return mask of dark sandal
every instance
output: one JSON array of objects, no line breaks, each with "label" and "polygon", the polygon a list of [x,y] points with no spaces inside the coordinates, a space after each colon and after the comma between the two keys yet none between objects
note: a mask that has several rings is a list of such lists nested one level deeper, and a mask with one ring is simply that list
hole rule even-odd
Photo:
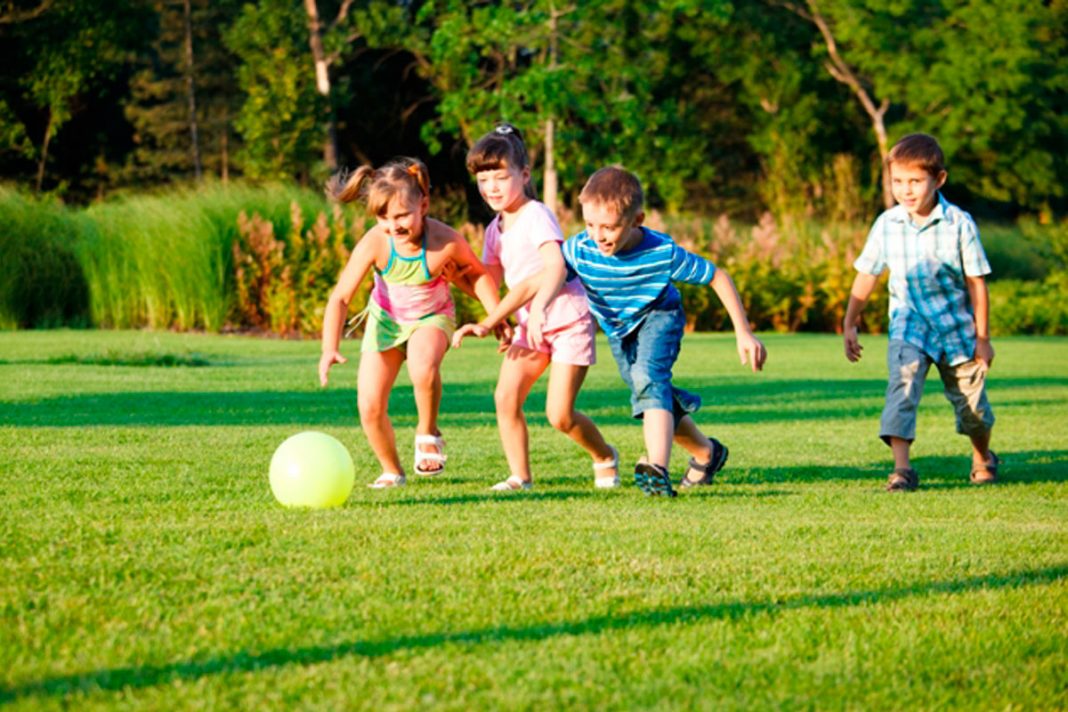
[{"label": "dark sandal", "polygon": [[670,476],[664,468],[651,463],[639,462],[635,467],[634,477],[636,485],[648,496],[662,496],[673,497],[677,496],[677,492],[673,489]]},{"label": "dark sandal", "polygon": [[997,473],[1000,460],[994,452],[990,450],[991,460],[983,465],[973,465],[970,474],[970,480],[972,484],[980,485],[991,484],[997,482]]},{"label": "dark sandal", "polygon": [[918,476],[915,470],[911,468],[897,468],[889,475],[886,490],[890,492],[899,491],[910,491],[915,490],[918,486]]},{"label": "dark sandal", "polygon": [[[709,462],[702,464],[697,462],[694,457],[689,460],[687,472],[680,481],[680,488],[686,488],[713,484],[714,475],[722,469],[727,461],[729,452],[727,447],[714,438],[710,438],[712,445],[711,456]],[[695,470],[701,472],[702,476],[696,480],[689,479],[690,472]]]}]

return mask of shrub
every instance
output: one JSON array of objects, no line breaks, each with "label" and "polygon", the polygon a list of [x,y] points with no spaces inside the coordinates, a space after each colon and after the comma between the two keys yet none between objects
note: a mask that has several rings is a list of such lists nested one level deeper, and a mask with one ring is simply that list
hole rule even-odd
[{"label": "shrub", "polygon": [[1068,335],[1068,301],[1064,300],[1068,292],[1068,271],[1059,270],[1051,273],[1041,282],[1028,282],[1016,280],[1001,280],[990,284],[990,312],[991,330],[994,335],[1021,334]]},{"label": "shrub", "polygon": [[85,226],[82,218],[57,204],[29,199],[13,191],[0,188],[0,284],[0,327],[5,329],[87,325],[89,298],[85,276],[74,252],[74,245]]}]

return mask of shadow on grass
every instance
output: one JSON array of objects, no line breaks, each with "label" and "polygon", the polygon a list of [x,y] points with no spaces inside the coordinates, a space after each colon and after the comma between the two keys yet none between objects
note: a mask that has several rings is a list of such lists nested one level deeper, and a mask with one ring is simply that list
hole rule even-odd
[{"label": "shadow on grass", "polygon": [[[856,467],[807,465],[803,466],[774,468],[753,468],[735,471],[728,469],[720,476],[726,484],[769,484],[819,482],[836,480],[851,481],[870,481],[875,485],[881,486],[892,468],[892,460],[888,448],[885,463]],[[1001,460],[998,487],[1049,482],[1068,482],[1068,450],[1005,451],[997,450]],[[964,448],[960,456],[921,456],[913,458],[913,466],[919,474],[921,489],[973,488],[969,480],[971,454]],[[962,439],[962,446],[966,446],[966,441]]]},{"label": "shadow on grass", "polygon": [[[42,427],[218,425],[268,425],[323,426],[357,420],[355,391],[347,389],[316,390],[187,392],[166,391],[91,393],[9,402],[0,410],[0,425]],[[737,424],[865,418],[876,420],[882,408],[885,385],[882,380],[788,380],[688,379],[679,383],[702,394],[705,403],[697,420],[708,429],[719,423]],[[441,410],[444,421],[452,427],[493,423],[493,387],[486,384],[446,384]],[[579,394],[578,409],[596,412],[595,421],[602,425],[631,424],[628,390],[621,385],[617,388],[586,388]],[[403,384],[392,392],[390,411],[398,428],[415,425],[415,405],[411,389]],[[996,386],[1003,393],[1014,388],[1055,388],[1068,386],[1068,378],[1039,378],[1001,379]],[[530,395],[525,409],[534,422],[544,422],[545,392],[538,390]]]},{"label": "shadow on grass", "polygon": [[62,676],[0,690],[0,703],[28,697],[60,697],[79,692],[114,691],[151,687],[176,681],[193,681],[213,675],[261,671],[293,665],[313,665],[353,656],[372,658],[389,655],[397,651],[427,649],[448,645],[473,646],[511,641],[536,642],[561,636],[596,635],[608,632],[717,620],[732,620],[756,614],[775,615],[792,610],[834,608],[889,603],[916,597],[957,594],[980,590],[1008,589],[1051,584],[1068,578],[1068,563],[1049,567],[872,590],[808,595],[777,601],[740,601],[649,610],[616,616],[598,616],[576,621],[566,621],[527,626],[503,626],[465,631],[401,636],[379,640],[359,640],[332,645],[275,649],[262,652],[243,652],[201,660],[189,660],[171,664],[118,668],[79,675]]}]

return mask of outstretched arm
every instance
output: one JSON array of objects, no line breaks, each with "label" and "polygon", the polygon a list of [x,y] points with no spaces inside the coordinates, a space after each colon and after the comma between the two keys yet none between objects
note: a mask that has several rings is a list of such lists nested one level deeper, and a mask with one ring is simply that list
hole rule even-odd
[{"label": "outstretched arm", "polygon": [[995,355],[993,347],[990,341],[989,324],[989,296],[986,282],[983,276],[974,277],[966,276],[966,283],[969,293],[973,309],[977,338],[974,358],[984,363],[986,369],[990,368]]},{"label": "outstretched arm", "polygon": [[328,382],[329,369],[336,363],[344,363],[348,360],[340,354],[339,347],[343,326],[352,297],[374,262],[378,236],[373,229],[358,242],[340,276],[338,282],[331,293],[324,311],[319,370],[320,384],[325,387]]},{"label": "outstretched arm", "polygon": [[710,284],[725,307],[731,319],[735,332],[738,352],[742,365],[749,363],[753,372],[761,370],[766,360],[767,353],[763,343],[752,333],[745,310],[733,281],[727,272],[722,269],[716,269]]},{"label": "outstretched arm", "polygon": [[861,313],[867,301],[870,297],[876,285],[878,276],[859,271],[854,280],[843,325],[843,332],[845,355],[849,361],[854,362],[860,360],[863,347],[859,344],[858,327]]}]

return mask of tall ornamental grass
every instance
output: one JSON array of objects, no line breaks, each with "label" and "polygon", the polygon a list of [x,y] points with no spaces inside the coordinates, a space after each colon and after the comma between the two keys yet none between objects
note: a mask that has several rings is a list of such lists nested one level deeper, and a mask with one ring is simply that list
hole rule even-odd
[{"label": "tall ornamental grass", "polygon": [[289,187],[211,186],[194,190],[179,190],[166,194],[127,197],[85,210],[90,226],[78,243],[78,254],[88,282],[92,322],[98,326],[118,328],[142,327],[218,331],[225,327],[235,307],[232,258],[234,242],[238,239],[238,216],[244,211],[261,215],[284,233],[289,229],[291,205],[296,204],[312,214],[325,209],[325,200],[311,192]]},{"label": "tall ornamental grass", "polygon": [[88,319],[88,299],[86,279],[74,252],[81,232],[88,226],[84,217],[54,202],[34,200],[0,186],[0,329],[44,328],[62,325],[85,326]]}]

